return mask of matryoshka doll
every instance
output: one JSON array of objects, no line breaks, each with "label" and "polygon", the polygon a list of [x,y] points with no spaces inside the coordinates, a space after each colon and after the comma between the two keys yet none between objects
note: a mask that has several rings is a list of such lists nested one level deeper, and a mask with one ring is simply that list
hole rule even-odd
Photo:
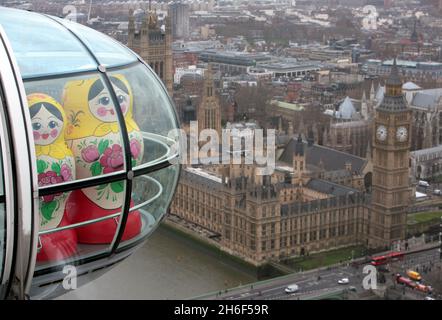
[{"label": "matryoshka doll", "polygon": [[[66,84],[63,95],[63,105],[68,116],[69,127],[66,133],[66,138],[75,156],[77,179],[87,178],[116,172],[124,169],[124,157],[121,134],[114,106],[110,95],[100,78],[95,77],[90,79],[71,81]],[[99,186],[87,188],[73,192],[68,201],[67,210],[69,218],[76,222],[80,222],[104,217],[116,213],[121,212],[125,194],[124,182],[111,182]],[[133,101],[131,89],[126,79],[120,75],[113,75],[110,79],[124,117],[130,141],[130,149],[132,156],[132,167],[141,162],[143,154],[143,141],[141,133],[133,118]],[[93,244],[108,244],[113,240],[118,223],[120,218],[111,218],[76,229],[79,242]],[[122,240],[128,240],[139,234],[141,229],[141,219],[138,211],[133,211],[129,214]]]},{"label": "matryoshka doll", "polygon": [[[37,161],[38,185],[41,187],[71,181],[75,178],[75,166],[73,154],[66,144],[64,135],[67,124],[67,120],[63,109],[57,101],[48,95],[41,93],[34,93],[27,96],[31,119]],[[69,229],[39,236],[39,248],[37,256],[37,261],[58,261],[69,257],[75,254],[77,250],[77,238],[75,230]],[[50,230],[60,226],[70,225],[65,213],[65,205],[70,192],[64,192],[41,197],[39,202],[40,218],[40,230]]]}]

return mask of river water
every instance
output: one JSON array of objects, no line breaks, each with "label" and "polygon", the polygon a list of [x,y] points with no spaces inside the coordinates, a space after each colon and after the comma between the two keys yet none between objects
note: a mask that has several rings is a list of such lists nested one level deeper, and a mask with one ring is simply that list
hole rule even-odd
[{"label": "river water", "polygon": [[57,299],[186,299],[207,293],[222,290],[244,284],[257,281],[256,276],[224,258],[218,257],[199,245],[183,236],[178,234],[171,230],[160,226],[149,239],[146,244],[130,257],[99,278],[92,282],[60,297]]}]

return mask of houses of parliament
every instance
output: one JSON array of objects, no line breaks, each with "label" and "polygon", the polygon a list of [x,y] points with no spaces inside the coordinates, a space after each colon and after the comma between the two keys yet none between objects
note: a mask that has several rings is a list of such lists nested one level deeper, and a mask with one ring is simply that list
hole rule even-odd
[{"label": "houses of parliament", "polygon": [[[170,214],[200,227],[209,235],[208,240],[222,250],[257,266],[263,265],[270,260],[280,260],[290,257],[359,244],[371,249],[386,249],[406,238],[406,226],[407,210],[412,196],[409,177],[410,134],[412,118],[410,109],[402,91],[402,83],[395,63],[387,81],[383,100],[374,111],[372,127],[372,150],[370,158],[363,158],[314,143],[314,139],[295,134],[277,153],[275,172],[270,176],[258,176],[259,165],[212,165],[184,167],[174,200],[170,208]],[[204,100],[199,107],[204,109]]]},{"label": "houses of parliament", "polygon": [[[375,249],[385,249],[406,238],[406,227],[407,209],[411,200],[409,157],[413,116],[403,91],[402,82],[395,62],[385,86],[382,99],[373,110],[365,111],[364,118],[370,118],[368,131],[371,137],[367,140],[372,142],[366,157],[360,157],[364,151],[350,153],[331,146],[316,144],[314,137],[293,134],[287,142],[277,150],[276,169],[270,177],[257,174],[260,169],[257,164],[225,165],[185,165],[170,210],[170,214],[203,229],[210,236],[206,239],[221,249],[256,266],[275,260],[348,246],[359,245]],[[154,13],[150,10],[137,18],[130,12],[128,45],[147,62],[163,81],[170,93],[172,92],[172,54],[171,49],[172,33],[170,21],[166,18],[165,29],[161,28]],[[221,117],[220,102],[215,93],[213,70],[209,67],[203,79],[202,92],[193,116],[201,129],[210,128],[221,132]]]},{"label": "houses of parliament", "polygon": [[163,29],[158,20],[158,16],[150,9],[146,12],[134,16],[134,12],[131,8],[129,12],[128,37],[128,47],[138,54],[145,62],[147,62],[164,83],[170,95],[172,95],[173,85],[172,58],[172,28],[169,15],[165,19],[165,25]]}]

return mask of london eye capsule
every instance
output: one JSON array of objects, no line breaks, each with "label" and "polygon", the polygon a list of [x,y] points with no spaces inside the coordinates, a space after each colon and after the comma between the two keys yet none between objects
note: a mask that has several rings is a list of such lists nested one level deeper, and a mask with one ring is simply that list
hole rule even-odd
[{"label": "london eye capsule", "polygon": [[0,7],[0,290],[0,298],[51,298],[66,292],[63,283],[68,273],[74,270],[77,286],[88,283],[131,254],[142,245],[165,215],[176,187],[180,169],[175,160],[178,156],[176,140],[168,134],[179,127],[173,105],[162,82],[140,57],[118,42],[96,31],[67,20],[42,14]]}]

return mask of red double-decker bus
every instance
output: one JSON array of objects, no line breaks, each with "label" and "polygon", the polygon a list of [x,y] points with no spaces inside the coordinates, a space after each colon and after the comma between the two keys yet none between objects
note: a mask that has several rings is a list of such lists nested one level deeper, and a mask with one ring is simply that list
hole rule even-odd
[{"label": "red double-decker bus", "polygon": [[375,256],[371,258],[371,264],[374,266],[378,266],[387,264],[393,262],[398,261],[403,259],[405,255],[401,252],[392,252],[385,255],[379,256]]}]

